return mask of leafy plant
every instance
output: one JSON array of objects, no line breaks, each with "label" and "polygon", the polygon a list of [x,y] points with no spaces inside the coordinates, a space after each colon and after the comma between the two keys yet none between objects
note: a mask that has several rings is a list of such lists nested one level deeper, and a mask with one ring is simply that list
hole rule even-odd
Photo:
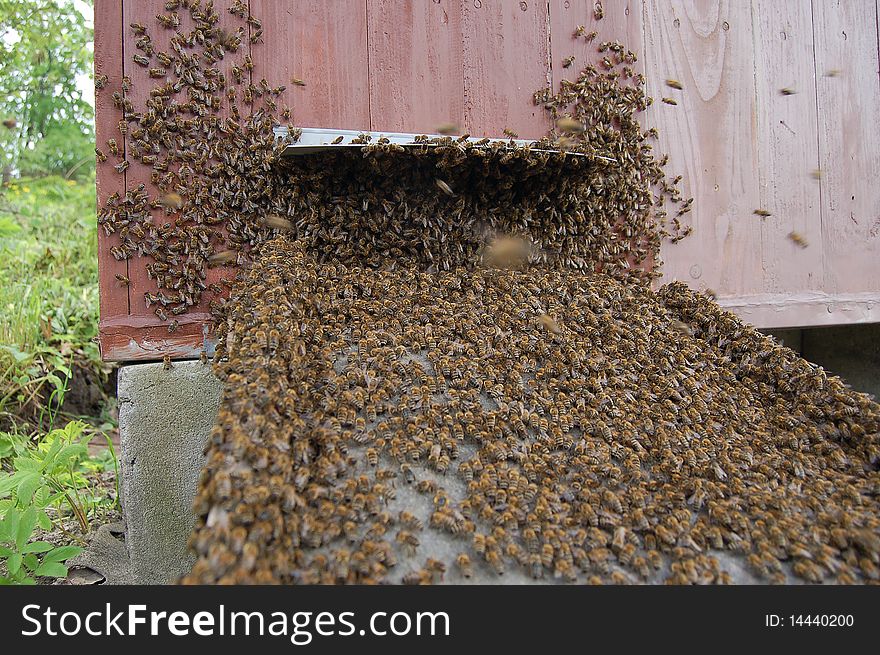
[{"label": "leafy plant", "polygon": [[62,563],[81,552],[82,548],[75,546],[54,547],[50,542],[31,539],[39,522],[39,514],[35,506],[32,505],[23,510],[10,506],[0,520],[0,561],[5,563],[6,575],[0,575],[0,584],[35,584],[35,577],[66,577],[69,569]]}]

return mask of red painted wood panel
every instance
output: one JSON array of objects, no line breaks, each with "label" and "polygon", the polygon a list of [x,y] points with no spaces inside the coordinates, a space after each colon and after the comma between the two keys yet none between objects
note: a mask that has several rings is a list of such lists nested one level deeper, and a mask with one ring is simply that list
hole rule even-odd
[{"label": "red painted wood panel", "polygon": [[[117,130],[118,121],[122,118],[122,111],[114,106],[112,94],[121,87],[122,77],[123,44],[120,35],[122,27],[122,8],[119,0],[96,0],[94,25],[95,37],[95,75],[107,75],[107,85],[102,89],[96,90],[96,146],[107,155],[107,162],[97,162],[97,199],[99,208],[104,206],[108,198],[115,193],[122,197],[125,190],[125,177],[113,168],[117,161],[110,153],[105,142],[114,137],[121,148],[125,146]],[[115,278],[115,274],[128,275],[127,261],[116,261],[110,253],[110,248],[119,243],[118,235],[107,236],[99,226],[98,247],[100,314],[102,320],[109,317],[127,316],[129,308],[128,289]]]},{"label": "red painted wood panel", "polygon": [[[368,68],[366,1],[362,0],[323,0],[319,2],[264,0],[250,0],[251,13],[262,20],[265,45],[253,47],[254,79],[262,77],[289,85],[285,100],[293,109],[293,124],[304,127],[332,127],[344,129],[367,130],[370,125],[370,90]],[[306,82],[304,87],[290,85],[293,76]]]},{"label": "red painted wood panel", "polygon": [[462,0],[465,129],[474,135],[501,137],[505,128],[512,130],[522,138],[539,138],[545,135],[551,126],[544,109],[531,103],[534,91],[550,85],[550,43],[549,12],[546,0]]},{"label": "red painted wood panel", "polygon": [[460,0],[424,0],[416,2],[401,2],[397,0],[367,0],[371,125],[373,130],[394,132],[435,133],[438,126],[450,123],[464,128],[464,73],[462,47],[462,9]]}]

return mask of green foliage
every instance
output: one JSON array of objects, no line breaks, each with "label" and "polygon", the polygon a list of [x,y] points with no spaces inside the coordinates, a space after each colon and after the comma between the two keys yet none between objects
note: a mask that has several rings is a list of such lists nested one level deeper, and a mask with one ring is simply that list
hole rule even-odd
[{"label": "green foliage", "polygon": [[83,422],[71,421],[63,428],[53,430],[35,443],[16,434],[0,433],[0,459],[10,471],[0,471],[0,561],[6,561],[7,578],[0,577],[0,583],[26,583],[33,580],[32,576],[64,577],[67,571],[62,562],[80,551],[75,547],[54,548],[44,541],[34,539],[37,530],[49,530],[67,513],[72,514],[84,534],[89,528],[89,517],[112,502],[96,488],[91,473],[101,470],[107,461],[90,457],[88,447],[91,436]]},{"label": "green foliage", "polygon": [[16,507],[9,508],[0,520],[0,562],[5,562],[6,576],[0,575],[0,584],[35,584],[35,577],[66,577],[69,569],[62,563],[81,552],[82,548],[75,546],[54,547],[50,542],[39,540],[31,540],[38,523],[38,512],[33,504],[23,510]]},{"label": "green foliage", "polygon": [[[0,119],[15,121],[0,129],[0,168],[14,170],[24,165],[31,171],[63,173],[63,163],[57,149],[64,146],[63,138],[74,138],[68,147],[82,156],[84,143],[94,138],[94,110],[78,88],[77,79],[91,76],[93,30],[86,18],[76,7],[72,0],[1,0],[0,5]],[[41,146],[43,140],[50,142]],[[41,164],[48,166],[38,169]]]},{"label": "green foliage", "polygon": [[53,176],[34,180],[22,180],[7,186],[6,205],[0,203],[0,226],[12,224],[17,228],[0,231],[0,415],[33,422],[36,429],[48,429],[61,405],[73,364],[93,370],[97,379],[104,379],[106,370],[93,339],[97,334],[98,310],[97,265],[97,238],[94,220],[95,204],[94,181],[90,178],[80,183]]},{"label": "green foliage", "polygon": [[[20,173],[24,176],[38,176],[42,174],[52,174],[81,179],[87,178],[94,173],[94,134],[86,132],[78,125],[71,123],[60,123],[51,126],[41,140],[36,143],[33,149],[28,149],[23,152],[19,161]],[[86,162],[90,165],[81,165]]]}]

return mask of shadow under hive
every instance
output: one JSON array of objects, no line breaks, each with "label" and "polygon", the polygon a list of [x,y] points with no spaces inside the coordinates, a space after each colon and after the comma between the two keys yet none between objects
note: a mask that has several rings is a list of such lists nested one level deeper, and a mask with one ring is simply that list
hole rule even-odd
[{"label": "shadow under hive", "polygon": [[183,583],[318,583],[520,581],[722,583],[735,580],[876,582],[880,552],[879,406],[678,282],[655,291],[604,275],[535,266],[517,271],[480,267],[433,272],[414,267],[387,270],[318,262],[302,242],[283,235],[265,244],[250,270],[242,273],[218,321],[218,372],[226,387],[195,504],[199,521],[190,541],[199,559]]}]

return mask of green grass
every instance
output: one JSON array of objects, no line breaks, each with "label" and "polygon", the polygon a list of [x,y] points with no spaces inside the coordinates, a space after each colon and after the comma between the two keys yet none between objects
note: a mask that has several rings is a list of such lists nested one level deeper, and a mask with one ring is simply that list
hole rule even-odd
[{"label": "green grass", "polygon": [[14,180],[0,191],[0,429],[27,424],[33,427],[52,429],[45,420],[52,419],[69,384],[72,370],[91,370],[97,377],[106,376],[107,369],[101,362],[96,342],[98,315],[97,253],[94,179],[73,181],[52,176],[43,178]]}]

